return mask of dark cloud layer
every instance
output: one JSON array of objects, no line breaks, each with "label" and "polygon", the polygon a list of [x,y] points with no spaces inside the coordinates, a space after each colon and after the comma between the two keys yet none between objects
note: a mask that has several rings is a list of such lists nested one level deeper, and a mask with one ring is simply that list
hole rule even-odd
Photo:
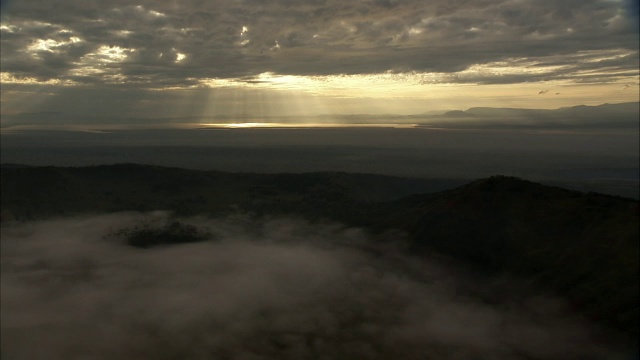
[{"label": "dark cloud layer", "polygon": [[16,359],[298,359],[616,359],[616,355],[594,328],[569,312],[561,300],[527,293],[514,279],[498,278],[480,281],[437,260],[417,259],[403,253],[401,237],[393,235],[394,245],[371,242],[362,231],[329,224],[315,225],[290,219],[252,220],[240,217],[222,220],[192,218],[186,221],[207,229],[216,239],[202,243],[145,250],[128,247],[115,238],[103,236],[111,231],[143,221],[163,223],[166,213],[120,214],[56,220],[2,227],[1,317],[2,357]]},{"label": "dark cloud layer", "polygon": [[[604,82],[625,75],[637,75],[638,60],[637,6],[616,1],[597,0],[563,1],[416,1],[248,1],[138,1],[74,1],[61,2],[41,1],[13,1],[3,6],[2,29],[2,70],[15,76],[75,81],[81,83],[126,83],[136,86],[192,85],[205,78],[249,78],[265,72],[300,75],[367,74],[389,71],[405,72],[410,71],[452,74],[448,82],[509,83],[558,79]],[[496,73],[457,77],[453,75],[474,65],[498,62],[518,63],[526,60],[531,67],[554,66],[536,75],[506,76]]]}]

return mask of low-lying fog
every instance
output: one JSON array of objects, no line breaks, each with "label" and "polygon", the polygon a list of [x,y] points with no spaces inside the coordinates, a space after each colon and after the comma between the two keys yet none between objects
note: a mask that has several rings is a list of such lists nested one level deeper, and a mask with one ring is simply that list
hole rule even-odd
[{"label": "low-lying fog", "polygon": [[362,231],[333,224],[313,224],[293,219],[252,220],[239,216],[223,219],[190,218],[182,220],[210,232],[211,241],[181,245],[138,249],[109,234],[142,221],[163,223],[169,214],[159,213],[125,213],[18,224],[3,225],[1,245],[1,320],[2,358],[10,359],[472,359],[618,359],[594,328],[570,312],[561,301],[546,296],[524,295],[516,281],[504,279],[479,280],[436,259],[420,259],[404,254],[401,235],[387,235],[397,246],[373,241]]}]

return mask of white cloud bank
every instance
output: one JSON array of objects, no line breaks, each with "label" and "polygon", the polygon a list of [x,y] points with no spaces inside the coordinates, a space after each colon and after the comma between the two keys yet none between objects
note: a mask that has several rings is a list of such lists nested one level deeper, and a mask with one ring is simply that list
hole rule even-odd
[{"label": "white cloud bank", "polygon": [[165,221],[166,213],[125,213],[3,226],[1,247],[1,318],[2,356],[8,359],[432,359],[568,359],[615,359],[586,324],[568,313],[558,300],[537,296],[515,297],[515,283],[480,282],[435,261],[409,257],[399,248],[369,241],[364,232],[335,225],[315,225],[291,219],[252,221],[245,219],[189,219],[185,221],[207,229],[215,239],[206,242],[141,250],[104,236],[114,230],[142,221]]}]

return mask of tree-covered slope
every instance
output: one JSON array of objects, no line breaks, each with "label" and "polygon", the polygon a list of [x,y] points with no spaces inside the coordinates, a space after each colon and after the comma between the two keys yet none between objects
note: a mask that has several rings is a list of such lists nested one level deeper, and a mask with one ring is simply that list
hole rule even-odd
[{"label": "tree-covered slope", "polygon": [[592,193],[582,193],[543,185],[510,177],[497,176],[487,179],[482,179],[456,189],[435,194],[413,196],[379,207],[376,227],[402,229],[411,234],[415,251],[436,250],[475,265],[479,269],[492,273],[505,271],[525,276],[533,286],[549,289],[562,295],[591,317],[626,331],[638,333],[639,273],[640,258],[638,201]]}]

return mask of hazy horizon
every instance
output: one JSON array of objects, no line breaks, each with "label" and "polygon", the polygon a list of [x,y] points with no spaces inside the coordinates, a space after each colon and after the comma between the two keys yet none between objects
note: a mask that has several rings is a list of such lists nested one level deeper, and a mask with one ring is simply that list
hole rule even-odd
[{"label": "hazy horizon", "polygon": [[[589,0],[572,3],[496,0],[464,3],[372,0],[351,3],[333,0],[305,2],[216,1],[204,3],[185,1],[179,6],[165,1],[70,1],[62,5],[14,0],[2,3],[0,25],[2,54],[0,124],[2,161],[32,164],[92,164],[135,161],[143,163],[236,171],[282,171],[347,170],[401,175],[477,177],[498,172],[536,178],[575,173],[575,177],[618,177],[638,169],[640,100],[638,1]],[[169,147],[157,158],[150,146]],[[216,147],[229,157],[206,154]],[[203,147],[202,154],[194,154],[183,149]],[[60,153],[60,148],[81,148],[85,150]]]},{"label": "hazy horizon", "polygon": [[[640,109],[640,102],[622,102],[618,103],[605,103],[589,106],[582,104],[551,109],[541,108],[519,108],[475,107],[463,109],[451,109],[439,111],[428,111],[411,114],[378,114],[358,113],[274,116],[251,116],[246,114],[222,115],[207,117],[140,117],[136,118],[46,111],[10,114],[6,112],[0,120],[0,131],[5,134],[17,130],[58,130],[83,131],[172,128],[176,129],[195,128],[262,128],[367,127],[413,127],[428,126],[432,128],[454,128],[469,129],[491,127],[505,128],[526,126],[531,129],[539,128],[544,129],[555,128],[579,130],[593,128],[594,124],[601,128],[630,128],[634,129],[640,125],[636,119]],[[593,109],[595,114],[585,114],[583,108]],[[584,124],[584,118],[588,118],[589,122]],[[626,124],[619,124],[621,118]],[[613,115],[614,119],[604,117]],[[613,112],[606,108],[614,108]]]}]

